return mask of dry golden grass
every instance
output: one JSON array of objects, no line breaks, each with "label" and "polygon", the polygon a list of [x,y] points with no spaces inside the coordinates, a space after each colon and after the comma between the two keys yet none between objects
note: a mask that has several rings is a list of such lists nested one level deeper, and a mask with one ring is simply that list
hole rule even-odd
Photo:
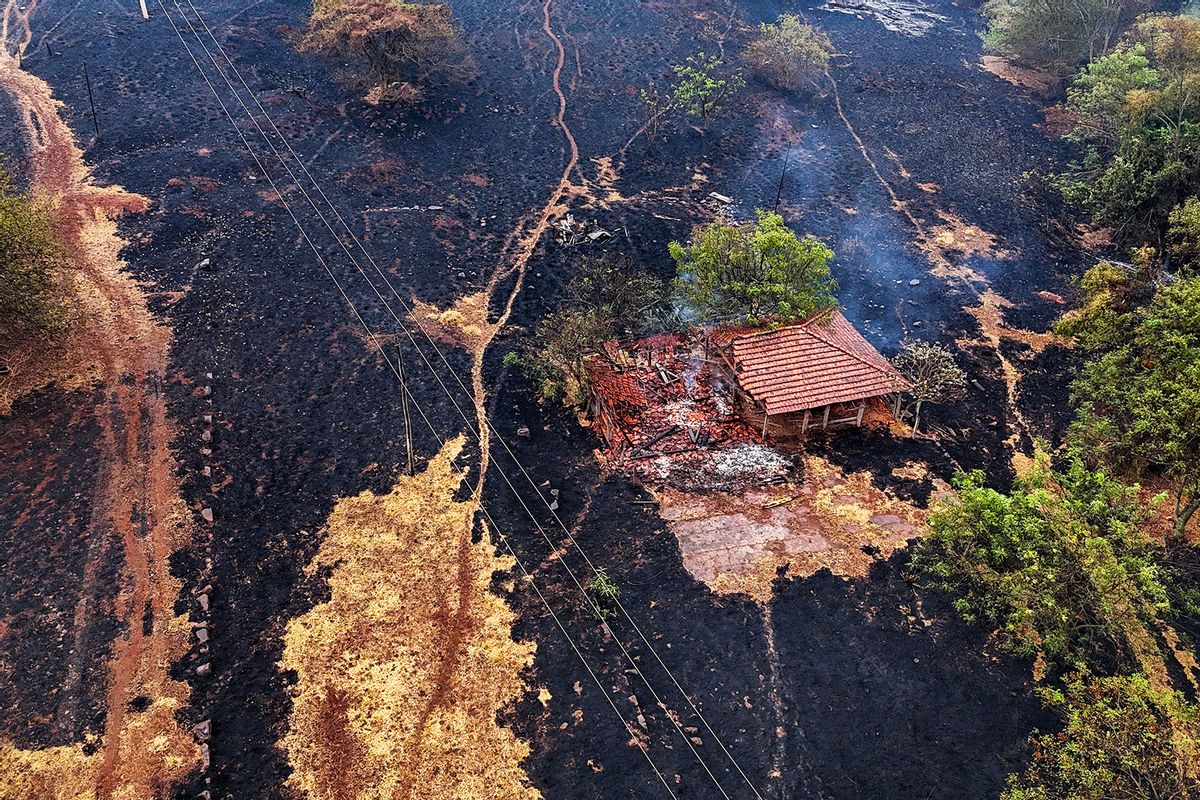
[{"label": "dry golden grass", "polygon": [[519,673],[532,663],[535,645],[511,640],[514,612],[489,589],[494,572],[511,568],[511,560],[499,557],[486,539],[475,545],[469,539],[475,504],[453,499],[465,475],[452,464],[462,445],[461,439],[447,445],[420,475],[401,478],[389,494],[365,493],[339,501],[329,518],[325,538],[308,571],[330,569],[330,599],[288,624],[282,667],[298,673],[293,711],[283,745],[292,768],[291,787],[312,800],[395,800],[399,798],[529,800],[540,797],[520,767],[530,748],[495,721],[498,712],[527,689]]},{"label": "dry golden grass", "polygon": [[411,318],[430,336],[440,341],[460,347],[472,353],[479,353],[494,335],[496,325],[489,321],[489,295],[485,292],[478,292],[461,297],[450,308],[442,309],[419,300],[413,302]]}]

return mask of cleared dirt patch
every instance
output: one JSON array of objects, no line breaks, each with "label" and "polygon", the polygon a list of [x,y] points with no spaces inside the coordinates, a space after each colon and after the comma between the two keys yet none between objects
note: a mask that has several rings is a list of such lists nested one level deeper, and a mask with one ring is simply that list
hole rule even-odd
[{"label": "cleared dirt patch", "polygon": [[876,488],[868,472],[847,474],[819,456],[806,456],[804,483],[751,489],[741,493],[687,493],[669,489],[658,492],[661,514],[678,540],[686,568],[696,578],[720,593],[743,593],[763,603],[771,597],[771,583],[784,566],[789,576],[808,577],[824,567],[843,577],[864,577],[875,558],[886,558],[912,538],[923,535],[927,513]]}]

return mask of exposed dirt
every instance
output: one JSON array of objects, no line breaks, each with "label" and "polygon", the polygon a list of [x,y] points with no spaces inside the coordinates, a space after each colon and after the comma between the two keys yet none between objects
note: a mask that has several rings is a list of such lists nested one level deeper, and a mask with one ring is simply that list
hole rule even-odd
[{"label": "exposed dirt", "polygon": [[[18,59],[33,37],[28,21],[37,3],[18,8],[13,0],[5,8],[0,55],[0,83],[22,116],[29,145],[31,185],[54,203],[61,220],[60,230],[88,308],[82,331],[66,344],[87,348],[87,355],[65,356],[60,364],[96,364],[80,371],[97,376],[102,386],[94,413],[104,474],[89,522],[76,532],[89,542],[80,580],[82,586],[71,622],[72,646],[49,654],[68,658],[55,721],[62,730],[78,731],[81,696],[95,688],[82,686],[88,661],[101,655],[86,648],[96,606],[109,602],[122,632],[111,642],[102,733],[85,730],[81,741],[58,747],[28,751],[19,743],[0,744],[5,779],[0,796],[78,796],[82,784],[97,798],[159,797],[198,764],[198,749],[174,716],[188,702],[188,685],[171,677],[168,668],[188,650],[189,626],[173,609],[181,585],[170,573],[169,558],[190,539],[191,517],[181,498],[169,445],[173,432],[162,391],[170,334],[148,311],[146,299],[118,257],[124,243],[117,235],[115,218],[128,211],[145,211],[147,200],[118,188],[97,186],[46,82],[19,68]],[[29,535],[19,546],[44,549],[50,558],[61,530],[38,530],[26,514],[13,521]],[[118,548],[124,563],[118,586],[102,583],[97,576],[110,548]],[[37,386],[58,377],[47,375],[45,380],[25,380],[26,386]],[[27,616],[21,627],[38,623]],[[79,370],[70,381],[78,386]]]}]

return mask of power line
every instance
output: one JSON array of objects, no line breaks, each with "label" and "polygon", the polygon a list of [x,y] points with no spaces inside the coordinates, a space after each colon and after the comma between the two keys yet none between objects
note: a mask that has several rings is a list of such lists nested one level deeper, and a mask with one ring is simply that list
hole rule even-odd
[{"label": "power line", "polygon": [[[173,1],[181,16],[219,74],[265,142],[299,190],[301,194],[333,237],[359,273],[368,284],[378,300],[382,303],[392,317],[399,329],[404,332],[438,384],[445,393],[471,433],[475,435],[482,448],[483,444],[482,437],[438,374],[436,369],[428,360],[412,333],[366,274],[356,258],[333,229],[325,216],[317,206],[269,137],[241,97],[204,43],[193,25],[179,5],[178,0]],[[244,88],[256,103],[283,143],[325,201],[358,246],[365,253],[377,272],[389,286],[408,314],[412,313],[411,309],[386,278],[349,227],[304,165],[302,160],[292,149],[281,132],[271,119],[269,114],[257,100],[248,86],[206,25],[209,36],[222,54],[230,68],[239,78]],[[614,635],[614,640],[634,671],[643,682],[655,701],[664,711],[675,730],[721,794],[727,800],[731,799],[712,769],[704,759],[676,717],[667,711],[666,704],[619,637]],[[556,546],[542,527],[527,504],[506,473],[497,467],[497,472],[502,478],[553,552]],[[602,612],[598,605],[584,587],[575,573],[566,562],[562,562],[564,568],[579,591],[584,601],[599,616]],[[455,377],[460,387],[467,391],[460,377],[428,334],[418,325],[425,337],[438,353],[442,361]],[[536,485],[522,466],[518,465],[530,484],[537,491]],[[675,680],[676,686],[690,704],[692,703]],[[203,25],[203,19],[193,4],[192,8]],[[707,723],[693,704],[692,707],[707,727]],[[499,435],[488,422],[488,429],[500,439]],[[511,451],[501,438],[507,452],[516,460]],[[649,648],[653,649],[643,634],[642,639]],[[627,612],[623,612],[628,620],[632,621]],[[665,664],[658,658],[659,663],[666,669]],[[596,572],[589,559],[588,565]],[[575,541],[568,531],[568,538]],[[484,419],[486,424],[486,415],[481,415]]]},{"label": "power line", "polygon": [[[364,272],[355,257],[332,228],[273,144],[204,44],[200,42],[215,67],[265,141],[321,220],[400,328],[407,336],[434,378],[450,400],[468,428],[482,444],[482,431],[476,429],[426,357],[409,330]],[[297,164],[355,245],[363,254],[407,314],[412,316],[412,309],[358,238],[287,140],[224,50],[192,0],[186,1],[229,67]],[[712,727],[624,606],[617,598],[615,604],[712,737],[757,798],[762,800],[762,796]],[[486,413],[480,413],[482,420],[536,493],[574,548],[578,551],[594,574],[599,571],[537,486],[535,482],[503,438],[487,418]],[[465,394],[471,395],[462,379],[433,339],[421,325],[417,324],[419,330]],[[497,471],[512,491],[550,547],[555,547],[503,470],[497,467]],[[660,705],[661,700],[621,641],[617,639],[618,644]],[[565,561],[564,566],[587,601],[592,600]],[[179,5],[179,0],[172,0],[199,42],[199,36]],[[696,751],[692,749],[720,789],[720,784]],[[691,748],[690,739],[676,722],[679,734]]]},{"label": "power line", "polygon": [[[271,177],[265,166],[251,147],[193,53],[167,10],[163,0],[159,0],[159,4],[179,40],[248,152],[273,189],[304,240],[316,257],[385,361],[399,379],[399,370],[391,361],[375,334],[367,324],[292,210],[290,205]],[[490,527],[495,530],[524,577],[533,589],[602,695],[603,695],[633,740],[637,742],[637,736],[630,723],[626,720],[574,641],[538,586],[532,574],[524,565],[501,528],[496,523],[481,501],[479,507]],[[642,752],[652,770],[671,798],[677,798],[665,777],[651,757],[646,746],[639,745],[638,749]],[[412,403],[441,447],[445,442],[414,397]]]}]

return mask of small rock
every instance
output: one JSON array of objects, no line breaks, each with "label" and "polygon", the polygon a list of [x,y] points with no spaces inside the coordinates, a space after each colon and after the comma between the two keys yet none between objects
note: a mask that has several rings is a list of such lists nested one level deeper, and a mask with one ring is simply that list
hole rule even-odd
[{"label": "small rock", "polygon": [[212,442],[212,432],[209,430],[204,430],[201,434],[202,441],[208,442]]},{"label": "small rock", "polygon": [[208,771],[211,765],[210,756],[210,749],[208,744],[202,743],[199,748],[201,753],[201,767],[202,771]]},{"label": "small rock", "polygon": [[206,465],[202,468],[202,472],[205,477],[211,477],[211,466]]},{"label": "small rock", "polygon": [[199,605],[202,610],[207,613],[209,610],[210,605],[210,601],[209,596],[205,594],[200,594],[197,599]]},{"label": "small rock", "polygon": [[701,738],[696,736],[691,736],[693,737],[689,737],[690,740],[694,745],[701,746],[703,743]]},{"label": "small rock", "polygon": [[202,392],[203,396],[207,397],[211,396],[212,391],[210,386],[203,386]]},{"label": "small rock", "polygon": [[212,663],[206,662],[197,666],[195,672],[197,676],[205,677],[211,674],[212,669],[210,664]]},{"label": "small rock", "polygon": [[206,424],[212,424],[213,418],[211,414],[202,415],[202,421]]},{"label": "small rock", "polygon": [[912,286],[916,286],[920,285],[921,281],[918,279],[913,279],[909,281],[909,285]]},{"label": "small rock", "polygon": [[198,642],[202,644],[206,643],[208,641],[209,637],[208,631],[206,627],[199,627],[195,629],[195,634]]},{"label": "small rock", "polygon": [[205,720],[192,726],[193,733],[198,741],[202,743],[208,742],[211,737],[211,720]]},{"label": "small rock", "polygon": [[196,265],[196,269],[208,269],[211,265],[211,259],[206,257],[202,260]]},{"label": "small rock", "polygon": [[201,516],[205,521],[212,524],[214,520],[214,516],[211,508],[206,507],[201,510]]},{"label": "small rock", "polygon": [[525,425],[521,425],[517,430],[517,435],[526,438],[530,438],[530,431],[529,427]]},{"label": "small rock", "polygon": [[212,450],[206,447],[202,447],[200,450],[201,455],[208,456],[212,455]]}]

